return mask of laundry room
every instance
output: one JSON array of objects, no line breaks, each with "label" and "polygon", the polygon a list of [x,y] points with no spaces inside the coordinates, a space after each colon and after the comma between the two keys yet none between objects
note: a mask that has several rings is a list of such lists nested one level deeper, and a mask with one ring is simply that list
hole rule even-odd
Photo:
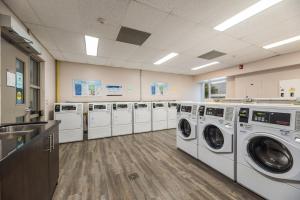
[{"label": "laundry room", "polygon": [[1,29],[0,52],[0,74],[0,200],[157,200],[236,200],[240,199],[259,200],[300,200],[300,0],[82,0],[0,0],[0,25]]}]

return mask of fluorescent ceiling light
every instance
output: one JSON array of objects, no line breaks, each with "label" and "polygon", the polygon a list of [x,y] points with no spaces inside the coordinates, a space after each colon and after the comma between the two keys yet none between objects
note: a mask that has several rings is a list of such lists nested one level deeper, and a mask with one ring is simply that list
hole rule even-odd
[{"label": "fluorescent ceiling light", "polygon": [[242,11],[213,28],[216,30],[220,31],[224,31],[229,28],[251,17],[278,3],[282,1],[283,0],[260,0],[260,1],[256,3]]},{"label": "fluorescent ceiling light", "polygon": [[159,60],[154,63],[155,65],[159,65],[169,60],[178,55],[178,53],[175,53],[173,52],[169,54]]},{"label": "fluorescent ceiling light", "polygon": [[290,38],[277,42],[267,45],[263,46],[264,49],[268,49],[280,46],[294,42],[300,40],[300,35],[298,36],[297,36]]},{"label": "fluorescent ceiling light", "polygon": [[197,70],[210,66],[215,65],[220,63],[218,61],[214,61],[216,62],[213,62],[200,66],[192,68],[191,70]]},{"label": "fluorescent ceiling light", "polygon": [[86,50],[86,54],[92,56],[97,56],[98,44],[99,38],[94,37],[86,35],[85,36]]}]

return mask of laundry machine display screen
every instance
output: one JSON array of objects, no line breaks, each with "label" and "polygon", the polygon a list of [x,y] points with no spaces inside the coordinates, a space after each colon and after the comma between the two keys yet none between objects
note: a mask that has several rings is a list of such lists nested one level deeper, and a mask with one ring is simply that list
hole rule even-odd
[{"label": "laundry machine display screen", "polygon": [[192,107],[193,106],[181,106],[181,112],[187,112],[191,113]]},{"label": "laundry machine display screen", "polygon": [[164,105],[160,103],[155,104],[156,107],[164,107]]},{"label": "laundry machine display screen", "polygon": [[117,107],[120,108],[127,108],[128,107],[127,104],[118,104]]},{"label": "laundry machine display screen", "polygon": [[283,113],[273,112],[257,111],[253,111],[252,120],[253,121],[265,123],[280,125],[286,126],[290,126],[290,122],[291,114],[289,113]]},{"label": "laundry machine display screen", "polygon": [[138,107],[141,108],[147,108],[147,104],[138,104]]},{"label": "laundry machine display screen", "polygon": [[63,111],[69,111],[76,110],[76,106],[72,105],[63,105],[62,108]]},{"label": "laundry machine display screen", "polygon": [[206,110],[206,115],[216,116],[219,117],[223,117],[224,115],[224,109],[220,108],[209,108],[209,106]]},{"label": "laundry machine display screen", "polygon": [[102,110],[106,109],[106,105],[94,105],[94,109],[97,110]]}]

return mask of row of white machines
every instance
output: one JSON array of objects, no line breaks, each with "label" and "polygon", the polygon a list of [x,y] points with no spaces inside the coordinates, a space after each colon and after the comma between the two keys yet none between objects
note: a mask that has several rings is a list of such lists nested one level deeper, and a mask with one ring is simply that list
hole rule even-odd
[{"label": "row of white machines", "polygon": [[290,105],[260,104],[241,104],[219,103],[183,103],[178,107],[177,134],[177,147],[247,188],[267,199],[274,200],[280,200],[285,199],[294,200],[300,200],[300,106]]},{"label": "row of white machines", "polygon": [[[176,128],[176,109],[177,103],[173,102],[102,102],[100,103],[88,103],[88,139],[102,138],[121,135],[125,135],[135,133],[139,133],[167,129]],[[79,141],[83,140],[83,103],[56,103],[54,107],[54,118],[57,120],[61,120],[59,139],[60,143]]]}]

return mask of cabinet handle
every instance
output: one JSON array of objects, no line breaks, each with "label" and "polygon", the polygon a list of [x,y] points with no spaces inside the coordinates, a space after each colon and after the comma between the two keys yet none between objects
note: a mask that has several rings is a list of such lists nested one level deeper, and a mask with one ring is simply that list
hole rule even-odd
[{"label": "cabinet handle", "polygon": [[52,147],[54,151],[55,148],[55,133],[53,133],[52,136]]},{"label": "cabinet handle", "polygon": [[49,150],[51,153],[52,149],[52,135],[49,135]]}]

